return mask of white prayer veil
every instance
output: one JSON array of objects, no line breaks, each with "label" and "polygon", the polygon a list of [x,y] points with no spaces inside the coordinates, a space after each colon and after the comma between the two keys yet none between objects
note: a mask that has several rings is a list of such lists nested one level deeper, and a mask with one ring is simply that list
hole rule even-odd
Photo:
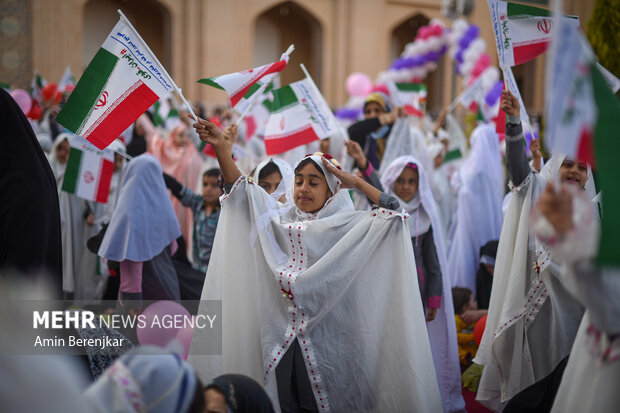
[{"label": "white prayer veil", "polygon": [[[445,412],[462,411],[465,406],[461,393],[460,369],[454,312],[451,291],[450,279],[447,272],[447,265],[446,250],[438,211],[426,173],[421,163],[412,156],[401,156],[388,165],[381,179],[381,183],[386,193],[395,196],[399,201],[401,205],[410,215],[409,223],[410,235],[414,236],[428,231],[431,224],[433,229],[433,240],[439,261],[442,279],[442,300],[435,319],[427,324],[435,368]],[[409,202],[405,202],[396,196],[393,189],[394,183],[405,167],[410,164],[416,165],[418,173],[418,189],[413,199]],[[417,223],[416,215],[423,217],[421,223]]]},{"label": "white prayer veil", "polygon": [[501,208],[504,190],[503,173],[499,148],[499,139],[493,127],[487,123],[477,127],[472,133],[470,154],[461,167],[458,177],[452,179],[461,181],[458,190],[454,229],[454,235],[448,255],[448,267],[452,281],[451,285],[466,287],[475,292],[475,279],[479,264],[479,252],[481,247],[489,241],[499,239],[503,217]]},{"label": "white prayer veil", "polygon": [[292,195],[290,192],[290,188],[292,188],[292,183],[294,179],[294,175],[293,170],[288,162],[278,158],[270,157],[259,164],[256,168],[252,177],[255,183],[259,183],[259,177],[262,170],[268,163],[273,162],[277,166],[282,178],[276,190],[271,195],[274,199],[279,200],[282,195],[286,195],[286,201],[292,201]]},{"label": "white prayer veil", "polygon": [[[369,412],[398,411],[441,411],[441,401],[434,370],[417,281],[413,251],[405,221],[407,214],[380,208],[371,212],[354,211],[348,191],[339,191],[339,180],[325,168],[319,155],[309,156],[324,173],[333,195],[316,214],[298,213],[295,207],[271,216],[258,233],[256,243],[251,246],[247,239],[258,218],[264,216],[275,202],[264,190],[241,176],[229,193],[222,197],[222,209],[202,298],[222,300],[222,356],[209,356],[200,348],[208,337],[194,331],[189,359],[206,383],[225,372],[244,374],[264,383],[275,409],[279,411],[276,366],[296,339],[304,355],[305,367],[320,412],[362,411]],[[209,310],[203,305],[198,313],[204,313]]]},{"label": "white prayer veil", "polygon": [[[485,366],[481,380],[477,398],[486,404],[498,408],[523,389],[550,373],[569,352],[584,310],[563,288],[557,278],[561,270],[551,259],[549,252],[530,231],[530,214],[538,196],[548,182],[556,178],[565,156],[555,153],[538,174],[534,169],[518,187],[511,185],[512,192],[505,216],[498,248],[492,291],[485,331],[474,362]],[[589,196],[595,196],[592,175],[589,170],[586,186]],[[530,342],[539,337],[541,342]],[[542,307],[550,299],[549,305]]]}]

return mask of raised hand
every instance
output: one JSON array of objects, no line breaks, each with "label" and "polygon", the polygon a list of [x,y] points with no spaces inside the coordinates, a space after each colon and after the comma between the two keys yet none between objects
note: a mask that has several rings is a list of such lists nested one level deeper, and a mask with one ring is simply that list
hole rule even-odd
[{"label": "raised hand", "polygon": [[520,105],[518,100],[508,89],[502,92],[501,108],[508,116],[518,116],[520,112]]},{"label": "raised hand", "polygon": [[199,117],[193,125],[201,140],[210,144],[214,146],[214,147],[223,145],[226,143],[222,132],[216,124],[205,120]]},{"label": "raised hand", "polygon": [[238,126],[234,123],[225,128],[225,129],[223,133],[223,137],[227,146],[232,149],[233,143],[237,141],[238,135]]},{"label": "raised hand", "polygon": [[573,206],[571,194],[564,185],[560,190],[556,191],[554,184],[549,182],[537,201],[537,205],[541,212],[553,227],[558,235],[562,236],[569,232],[574,227],[573,218]]},{"label": "raised hand", "polygon": [[356,162],[357,167],[361,170],[364,170],[368,168],[368,162],[366,156],[358,142],[350,140],[346,140],[345,145],[347,149],[347,154],[353,158]]},{"label": "raised hand", "polygon": [[341,182],[341,188],[352,188],[362,179],[356,176],[355,176],[335,167],[333,164],[323,157],[322,158],[323,164],[325,165],[329,172],[333,173]]}]

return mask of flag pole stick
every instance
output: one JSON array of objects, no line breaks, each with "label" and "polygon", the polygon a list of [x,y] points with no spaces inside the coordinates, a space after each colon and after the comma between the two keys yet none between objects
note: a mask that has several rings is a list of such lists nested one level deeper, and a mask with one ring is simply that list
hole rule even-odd
[{"label": "flag pole stick", "polygon": [[172,82],[173,88],[180,96],[195,120],[198,119],[195,114],[192,107],[189,104],[183,95],[180,88],[176,84],[172,78],[167,72],[163,65],[159,61],[156,56],[151,50],[148,45],[141,37],[137,31],[133,26],[129,20],[119,8],[117,11],[123,20],[130,26],[132,30],[136,33],[143,44],[146,50],[161,69],[166,77]]}]

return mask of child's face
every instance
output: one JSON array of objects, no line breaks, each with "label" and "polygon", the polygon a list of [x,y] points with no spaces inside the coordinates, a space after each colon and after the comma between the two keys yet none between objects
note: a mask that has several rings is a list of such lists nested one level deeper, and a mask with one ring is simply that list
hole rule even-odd
[{"label": "child's face", "polygon": [[277,188],[282,179],[281,173],[274,172],[269,175],[259,180],[259,186],[263,188],[268,194],[272,194]]},{"label": "child's face", "polygon": [[577,185],[581,188],[584,188],[587,178],[587,164],[583,162],[574,161],[574,160],[565,159],[562,164],[559,171],[560,175],[560,181],[569,183]]},{"label": "child's face", "polygon": [[55,151],[56,159],[61,164],[67,163],[69,156],[70,151],[70,147],[69,143],[67,139],[65,139],[56,147]]},{"label": "child's face", "polygon": [[299,209],[304,212],[313,213],[317,212],[323,207],[325,203],[332,195],[325,178],[312,163],[308,163],[296,173],[295,178],[294,195],[295,203]]},{"label": "child's face", "polygon": [[418,171],[413,169],[409,167],[405,167],[399,176],[394,183],[394,191],[397,196],[401,199],[406,202],[410,201],[416,195],[418,188]]},{"label": "child's face", "polygon": [[225,396],[219,391],[211,388],[204,392],[206,408],[205,411],[209,413],[227,413],[227,408]]},{"label": "child's face", "polygon": [[385,112],[380,104],[376,102],[370,102],[365,105],[364,110],[364,115],[365,119],[367,119],[377,117]]},{"label": "child's face", "polygon": [[188,146],[191,142],[189,135],[189,132],[187,128],[185,128],[177,133],[174,137],[174,144],[179,147],[183,147]]},{"label": "child's face", "polygon": [[470,297],[470,299],[467,305],[464,306],[463,311],[473,310],[477,310],[478,309],[477,302],[475,299],[473,294],[471,294]]},{"label": "child's face", "polygon": [[217,204],[219,198],[222,194],[222,191],[219,186],[217,177],[211,176],[203,176],[202,194],[203,198],[207,204],[212,205]]}]

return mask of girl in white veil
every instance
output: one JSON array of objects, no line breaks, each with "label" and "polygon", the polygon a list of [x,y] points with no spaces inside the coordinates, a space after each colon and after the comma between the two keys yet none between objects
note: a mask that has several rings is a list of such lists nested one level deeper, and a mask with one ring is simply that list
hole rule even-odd
[{"label": "girl in white veil", "polygon": [[[396,411],[441,411],[441,404],[416,278],[411,276],[416,268],[407,227],[408,214],[398,211],[396,199],[377,190],[359,178],[339,170],[336,163],[319,154],[306,156],[296,166],[293,186],[294,206],[281,208],[267,193],[248,180],[239,172],[217,126],[201,119],[194,126],[202,138],[214,146],[226,183],[233,186],[222,199],[222,213],[202,299],[222,299],[222,356],[209,356],[201,346],[208,337],[194,331],[189,360],[206,382],[224,372],[245,374],[264,384],[277,412],[303,408],[309,411],[358,411],[373,412]],[[353,184],[382,207],[369,212],[354,211],[349,193],[339,189]],[[248,240],[256,219],[270,210],[274,211],[251,248]]]},{"label": "girl in white veil", "polygon": [[[381,178],[381,184],[386,193],[395,197],[409,214],[409,229],[416,257],[418,281],[421,286],[421,295],[428,301],[423,304],[433,316],[427,316],[427,325],[436,372],[445,412],[462,411],[465,407],[461,392],[461,382],[454,311],[450,289],[450,282],[447,270],[446,250],[440,220],[439,212],[424,168],[418,160],[411,156],[401,156],[388,165]],[[410,191],[405,193],[413,197],[405,201],[394,186],[402,178],[407,169],[416,170],[418,176],[417,189],[413,195]],[[437,280],[432,279],[438,276]]]},{"label": "girl in white veil", "polygon": [[583,308],[568,292],[558,278],[561,269],[552,260],[547,250],[530,231],[530,212],[538,196],[548,181],[555,179],[578,184],[594,196],[592,176],[586,165],[564,159],[563,155],[554,155],[539,173],[529,167],[526,157],[517,99],[505,91],[502,102],[502,109],[508,113],[506,132],[507,164],[511,179],[512,194],[506,214],[499,243],[486,328],[474,362],[485,366],[476,398],[489,407],[499,410],[517,393],[548,375],[569,353],[583,314]]}]

